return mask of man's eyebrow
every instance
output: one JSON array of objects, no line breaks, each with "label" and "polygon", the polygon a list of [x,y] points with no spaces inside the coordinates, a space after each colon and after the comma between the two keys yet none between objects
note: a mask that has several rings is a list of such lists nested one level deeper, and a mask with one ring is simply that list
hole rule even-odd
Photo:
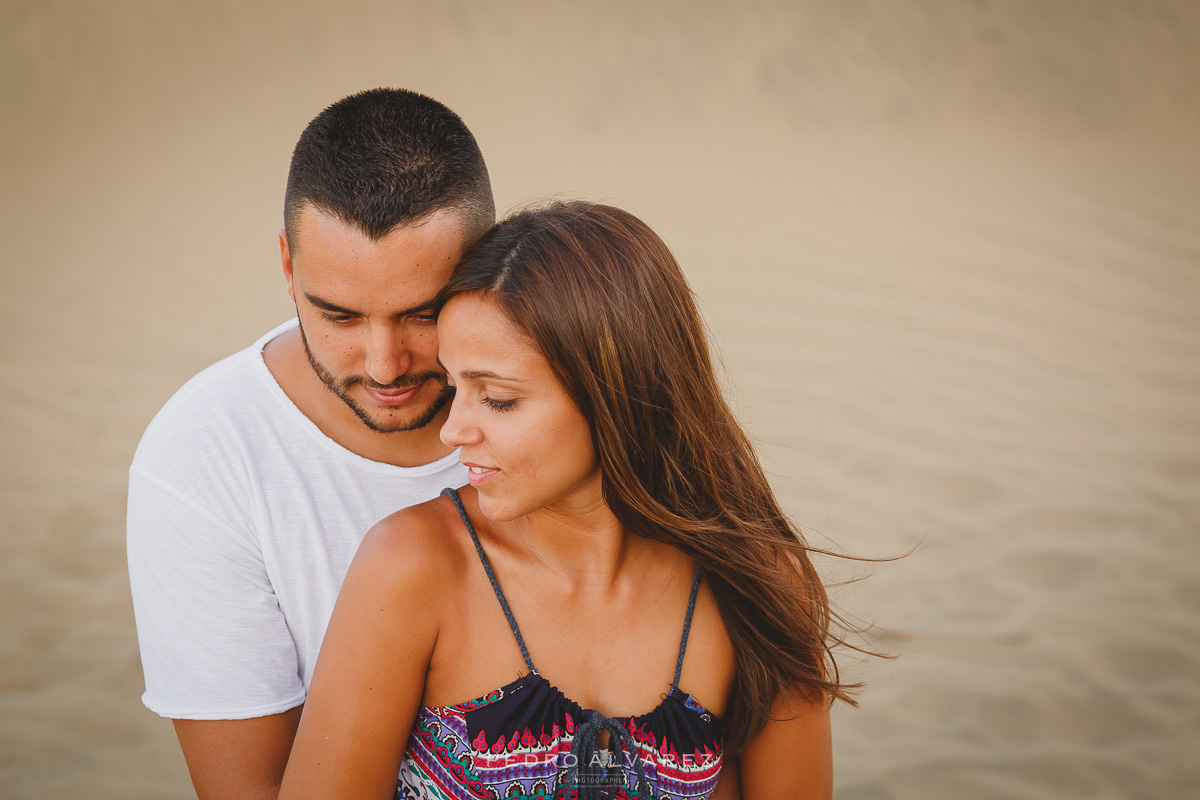
[{"label": "man's eyebrow", "polygon": [[[344,308],[305,291],[303,295],[309,303],[330,313],[360,316],[360,312]],[[432,310],[435,302],[435,298],[431,298],[427,301],[413,306],[396,313],[393,317],[401,317],[420,312]]]},{"label": "man's eyebrow", "polygon": [[322,299],[306,291],[303,293],[306,300],[311,304],[322,309],[333,313],[354,315],[356,312],[341,307],[328,301]]}]

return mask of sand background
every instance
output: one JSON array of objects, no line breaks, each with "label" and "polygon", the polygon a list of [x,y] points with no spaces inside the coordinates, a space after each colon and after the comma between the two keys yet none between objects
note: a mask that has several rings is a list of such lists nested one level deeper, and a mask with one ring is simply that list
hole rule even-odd
[{"label": "sand background", "polygon": [[[851,667],[869,681],[860,707],[836,715],[838,798],[1183,798],[1200,782],[1200,258],[1200,4],[1184,2],[650,2],[558,3],[0,2],[0,503],[0,797],[184,798],[192,791],[169,723],[145,711],[123,550],[126,465],[150,416],[188,377],[289,316],[275,243],[289,152],[306,121],[342,95],[381,84],[415,87],[461,113],[484,149],[500,207],[558,193],[610,201],[639,213],[672,245],[704,303],[740,410],[792,515],[817,539],[866,556],[921,549],[838,594],[846,606],[889,627],[898,661]],[[834,578],[863,571],[830,565]]]}]

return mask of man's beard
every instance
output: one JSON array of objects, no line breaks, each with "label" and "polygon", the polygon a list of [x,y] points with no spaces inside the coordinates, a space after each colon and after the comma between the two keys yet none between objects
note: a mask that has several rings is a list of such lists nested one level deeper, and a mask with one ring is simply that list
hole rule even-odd
[{"label": "man's beard", "polygon": [[[300,333],[305,353],[314,372],[329,390],[343,401],[368,428],[375,432],[388,433],[418,430],[429,425],[454,395],[454,387],[448,385],[445,374],[433,371],[402,375],[390,384],[382,385],[367,377],[351,377],[340,381],[316,360],[310,348],[301,325]],[[412,388],[430,379],[441,386],[439,393],[421,415],[411,421],[384,425],[375,420],[350,393],[350,388],[360,384],[367,388],[382,391]]]}]

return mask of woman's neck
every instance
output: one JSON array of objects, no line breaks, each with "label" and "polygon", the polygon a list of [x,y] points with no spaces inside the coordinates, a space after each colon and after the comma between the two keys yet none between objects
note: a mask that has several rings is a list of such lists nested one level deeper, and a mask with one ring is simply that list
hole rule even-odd
[{"label": "woman's neck", "polygon": [[505,525],[504,534],[514,546],[524,549],[529,558],[541,564],[550,576],[562,581],[567,590],[593,589],[606,590],[621,582],[623,576],[640,564],[655,543],[633,534],[623,527],[601,498],[579,502],[550,505]]}]

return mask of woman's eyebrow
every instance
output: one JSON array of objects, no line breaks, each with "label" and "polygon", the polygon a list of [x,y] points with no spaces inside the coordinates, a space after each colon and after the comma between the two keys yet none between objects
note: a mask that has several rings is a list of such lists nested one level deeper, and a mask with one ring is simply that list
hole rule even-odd
[{"label": "woman's eyebrow", "polygon": [[[465,380],[487,380],[522,383],[528,380],[525,378],[521,378],[504,376],[489,370],[473,369],[462,371],[458,377]],[[441,361],[439,357],[435,361],[449,376],[450,372]]]},{"label": "woman's eyebrow", "polygon": [[[525,382],[529,379],[523,378],[509,377],[503,376],[489,370],[471,369],[461,373],[460,377],[469,380],[493,380],[515,382]],[[435,361],[442,370],[449,375],[450,371],[441,360],[440,355],[435,357]]]},{"label": "woman's eyebrow", "polygon": [[507,376],[503,376],[489,370],[472,369],[461,372],[461,378],[472,380],[493,380],[511,382],[524,382],[528,379]]}]

